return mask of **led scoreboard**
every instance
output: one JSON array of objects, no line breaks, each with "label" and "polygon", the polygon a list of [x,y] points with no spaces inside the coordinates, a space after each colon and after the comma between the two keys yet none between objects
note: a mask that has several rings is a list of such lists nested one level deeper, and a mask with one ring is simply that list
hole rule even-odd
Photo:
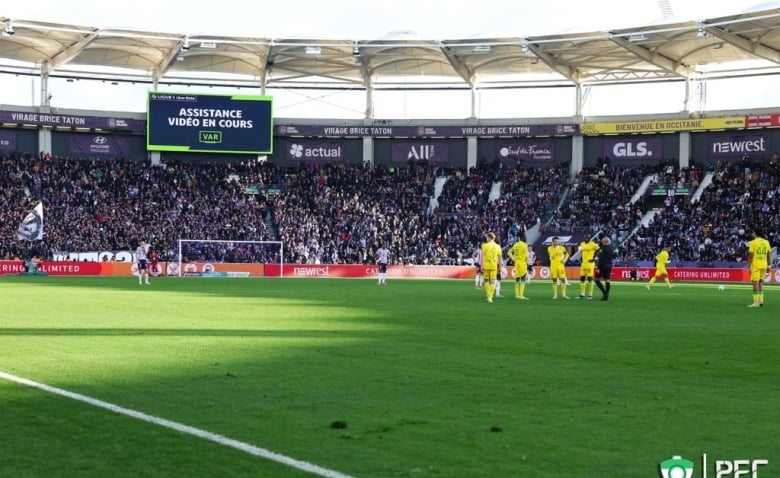
[{"label": "led scoreboard", "polygon": [[205,152],[210,153],[271,154],[272,150],[273,129],[272,112],[272,98],[268,96],[238,95],[211,95],[151,92],[148,96],[147,115],[147,151]]}]

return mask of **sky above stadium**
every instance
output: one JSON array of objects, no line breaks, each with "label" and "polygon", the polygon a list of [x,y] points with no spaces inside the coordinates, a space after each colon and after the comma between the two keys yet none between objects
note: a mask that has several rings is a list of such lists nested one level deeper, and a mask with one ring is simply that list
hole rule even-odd
[{"label": "sky above stadium", "polygon": [[[201,35],[363,40],[386,38],[396,32],[410,32],[422,39],[441,40],[501,36],[533,36],[632,28],[660,22],[693,21],[757,10],[780,7],[780,1],[726,0],[553,0],[546,1],[510,0],[395,0],[391,1],[357,0],[294,0],[276,1],[222,0],[218,2],[199,0],[137,0],[120,4],[103,0],[6,0],[0,4],[0,15],[19,20],[43,21],[101,28],[125,28],[195,36]],[[52,107],[102,109],[109,105],[123,111],[144,112],[149,85],[117,86],[95,82],[58,83],[52,80],[49,91]],[[585,115],[641,114],[682,111],[684,94],[670,86],[661,85],[651,93],[643,86],[594,90],[584,111]],[[274,115],[293,118],[363,118],[366,99],[359,93],[311,93],[299,91],[274,91]],[[383,118],[465,118],[470,114],[468,92],[429,101],[424,93],[406,93],[382,101],[377,94],[374,115]],[[573,113],[574,100],[552,91],[509,102],[497,97],[501,92],[484,93],[479,100],[477,116],[487,118],[517,117],[518,102],[529,117],[567,116]],[[728,110],[780,106],[780,95],[771,76],[748,84],[709,84],[705,110]],[[40,105],[41,91],[36,78],[0,74],[0,104]],[[215,88],[212,93],[230,94]]]},{"label": "sky above stadium", "polygon": [[463,38],[495,33],[527,36],[578,31],[606,30],[644,25],[663,18],[661,4],[667,4],[675,17],[685,20],[695,20],[738,13],[759,5],[780,6],[780,2],[763,2],[752,0],[594,0],[511,1],[503,0],[395,0],[391,2],[356,0],[297,0],[252,2],[245,0],[222,0],[218,2],[199,0],[140,0],[119,4],[102,0],[8,0],[0,8],[0,14],[14,18],[110,28],[126,27],[176,33],[253,36],[262,37],[310,37],[360,39],[376,39],[396,31],[410,31],[430,39]]}]

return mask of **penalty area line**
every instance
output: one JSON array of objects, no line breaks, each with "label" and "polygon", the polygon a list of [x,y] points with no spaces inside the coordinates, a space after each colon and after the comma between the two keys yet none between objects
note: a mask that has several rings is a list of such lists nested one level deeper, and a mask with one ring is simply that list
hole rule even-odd
[{"label": "penalty area line", "polygon": [[113,412],[180,432],[201,438],[263,458],[326,478],[352,478],[351,476],[332,470],[321,467],[308,462],[299,460],[256,446],[197,428],[147,414],[83,395],[30,380],[0,371],[0,378],[78,401]]}]

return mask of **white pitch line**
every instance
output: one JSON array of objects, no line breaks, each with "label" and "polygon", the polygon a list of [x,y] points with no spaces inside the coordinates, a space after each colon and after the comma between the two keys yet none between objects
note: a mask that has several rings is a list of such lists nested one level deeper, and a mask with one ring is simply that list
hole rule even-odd
[{"label": "white pitch line", "polygon": [[0,378],[35,388],[75,400],[150,423],[198,437],[260,457],[276,462],[307,472],[327,478],[352,478],[351,476],[332,470],[321,467],[305,461],[297,460],[275,452],[217,434],[179,423],[150,415],[83,395],[33,381],[0,371]]}]

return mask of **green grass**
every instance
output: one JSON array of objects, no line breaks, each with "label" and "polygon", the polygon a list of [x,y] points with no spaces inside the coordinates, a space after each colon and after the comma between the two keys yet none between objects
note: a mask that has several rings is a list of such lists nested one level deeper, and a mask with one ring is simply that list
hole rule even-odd
[{"label": "green grass", "polygon": [[[774,477],[779,467],[778,440],[780,293],[775,289],[766,290],[766,308],[747,309],[751,295],[746,285],[730,285],[722,292],[715,285],[679,284],[670,291],[659,284],[650,292],[634,283],[615,283],[610,301],[552,300],[549,282],[534,281],[526,291],[532,301],[514,301],[511,281],[504,281],[504,297],[489,305],[470,281],[391,280],[387,287],[377,287],[374,280],[321,279],[154,279],[151,286],[140,287],[133,278],[7,277],[0,277],[0,371],[211,432],[355,477],[658,477],[658,462],[676,453],[697,462],[703,452],[713,459],[764,458],[770,461],[762,472]],[[0,378],[0,477],[300,477],[313,475],[247,453]],[[344,429],[330,428],[336,419],[347,423]]]}]

